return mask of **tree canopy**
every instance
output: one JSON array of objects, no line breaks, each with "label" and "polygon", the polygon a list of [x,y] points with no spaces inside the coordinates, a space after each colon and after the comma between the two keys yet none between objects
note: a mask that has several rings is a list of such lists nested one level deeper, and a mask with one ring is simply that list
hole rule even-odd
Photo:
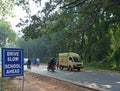
[{"label": "tree canopy", "polygon": [[15,4],[15,0],[0,0],[0,17],[4,17],[12,14],[12,10]]},{"label": "tree canopy", "polygon": [[[44,8],[38,12],[38,14],[32,16],[28,19],[18,24],[18,26],[26,25],[27,24],[29,26],[24,26],[26,27],[21,30],[24,34],[23,38],[27,39],[26,40],[39,38],[43,37],[47,38],[48,45],[45,41],[43,44],[46,44],[46,48],[49,53],[48,52],[49,56],[52,52],[52,55],[58,54],[60,52],[66,52],[71,51],[79,53],[83,58],[89,62],[95,61],[99,62],[103,64],[107,63],[106,67],[111,66],[111,63],[115,64],[116,66],[113,67],[120,67],[118,66],[116,65],[119,63],[118,59],[116,59],[116,55],[118,55],[120,44],[119,46],[120,39],[119,41],[120,23],[120,1],[118,0],[51,0],[47,2],[46,2]],[[118,60],[116,61],[112,61],[114,60]],[[29,21],[29,25],[28,24]]]},{"label": "tree canopy", "polygon": [[2,20],[0,20],[0,47],[4,47],[7,43],[11,43],[15,42],[16,38],[16,34],[15,33],[11,28],[9,23]]}]

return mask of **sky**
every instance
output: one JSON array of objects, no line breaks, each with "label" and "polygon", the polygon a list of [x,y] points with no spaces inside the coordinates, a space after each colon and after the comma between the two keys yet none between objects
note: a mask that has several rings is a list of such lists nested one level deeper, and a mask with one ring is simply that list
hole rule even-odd
[{"label": "sky", "polygon": [[[22,10],[22,7],[18,6],[15,6],[13,10],[13,15],[16,17],[11,18],[13,17],[8,17],[7,22],[8,20],[11,24],[13,31],[14,29],[16,33],[19,33],[17,32],[21,29],[15,26],[20,22],[20,18],[22,18],[24,20],[26,15],[27,15],[25,11]],[[32,14],[33,15],[37,13],[38,12],[38,8],[32,0],[30,0],[30,6]],[[41,10],[43,6],[44,7],[45,2],[49,0],[41,0]]]}]

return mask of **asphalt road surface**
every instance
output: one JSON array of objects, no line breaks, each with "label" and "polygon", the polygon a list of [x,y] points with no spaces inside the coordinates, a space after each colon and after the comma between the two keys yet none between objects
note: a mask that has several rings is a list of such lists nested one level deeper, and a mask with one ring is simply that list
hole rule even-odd
[{"label": "asphalt road surface", "polygon": [[[57,70],[54,72],[47,71],[47,67],[43,65],[38,66],[40,67],[34,66],[33,65],[31,71],[35,73],[36,73],[49,76],[57,78],[61,78],[66,80],[74,82],[80,84],[78,83],[85,85],[89,87],[96,88],[100,88],[101,90],[108,91],[120,91],[120,73],[103,72],[91,71],[84,71],[84,70],[80,72],[74,71],[70,72],[72,71],[62,70],[64,71],[58,70]],[[26,67],[25,65],[25,69],[26,71]]]}]

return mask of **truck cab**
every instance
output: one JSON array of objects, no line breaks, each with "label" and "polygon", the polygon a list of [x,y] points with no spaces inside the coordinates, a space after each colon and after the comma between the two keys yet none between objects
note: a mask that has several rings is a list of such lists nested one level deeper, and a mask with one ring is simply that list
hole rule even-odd
[{"label": "truck cab", "polygon": [[63,68],[67,68],[69,70],[77,69],[79,72],[82,67],[83,69],[83,62],[80,57],[77,53],[59,53],[58,62],[59,60],[59,67],[62,71]]}]

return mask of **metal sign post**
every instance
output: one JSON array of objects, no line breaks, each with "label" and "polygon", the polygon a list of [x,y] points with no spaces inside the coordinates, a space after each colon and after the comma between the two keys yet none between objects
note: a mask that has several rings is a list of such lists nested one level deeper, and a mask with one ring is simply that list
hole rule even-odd
[{"label": "metal sign post", "polygon": [[23,49],[13,48],[2,48],[2,77],[13,77],[20,76],[24,76],[24,61],[23,58],[24,60],[23,53]]},{"label": "metal sign post", "polygon": [[2,91],[2,75],[1,78],[1,85],[0,83],[1,89],[0,87],[1,90],[0,91]]},{"label": "metal sign post", "polygon": [[22,91],[24,91],[24,77],[23,75],[22,82]]}]

